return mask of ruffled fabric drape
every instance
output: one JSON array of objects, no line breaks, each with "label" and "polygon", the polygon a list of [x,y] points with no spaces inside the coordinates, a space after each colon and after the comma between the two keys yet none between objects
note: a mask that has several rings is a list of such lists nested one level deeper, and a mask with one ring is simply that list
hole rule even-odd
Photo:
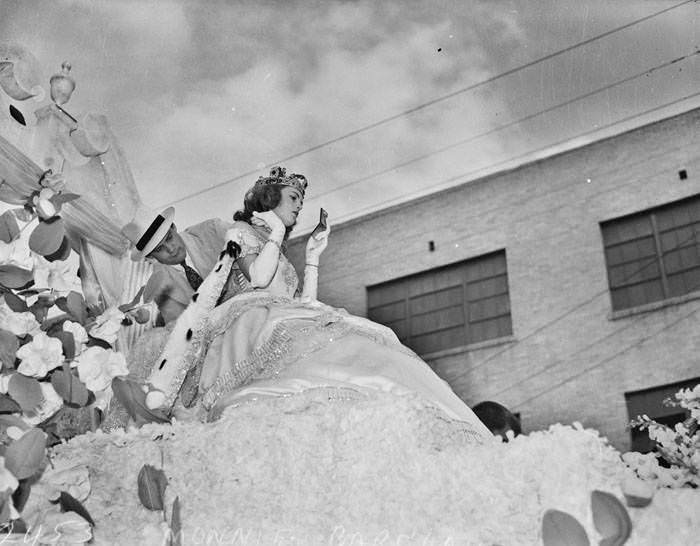
[{"label": "ruffled fabric drape", "polygon": [[0,201],[16,205],[23,205],[35,191],[40,189],[39,181],[44,171],[21,151],[0,135]]},{"label": "ruffled fabric drape", "polygon": [[391,330],[368,320],[318,302],[304,302],[298,299],[256,291],[235,296],[216,309],[217,330],[211,331],[214,337],[204,362],[200,383],[203,392],[202,405],[210,420],[218,418],[226,408],[264,397],[293,395],[315,388],[331,388],[329,392],[335,391],[362,393],[378,391],[401,395],[419,395],[427,406],[438,408],[451,418],[469,423],[475,431],[487,436],[489,432],[468,407],[414,352],[402,345]]},{"label": "ruffled fabric drape", "polygon": [[[77,194],[79,198],[63,204],[60,214],[63,219],[74,250],[81,254],[81,274],[86,301],[95,312],[130,301],[151,275],[151,265],[132,262],[128,256],[129,242],[121,233],[120,228],[130,220],[140,203],[140,198],[125,156],[104,116],[93,116],[93,120],[110,144],[106,153],[88,159],[81,156],[80,164],[64,159],[62,173],[65,184],[65,192]],[[30,156],[0,135],[0,201],[16,205],[23,205],[41,188],[40,181],[44,171]],[[69,136],[61,134],[46,134],[47,128],[24,128],[23,137],[28,140],[35,135],[37,141],[49,143],[66,140]],[[149,325],[134,324],[120,333],[119,347],[126,350]],[[41,151],[30,147],[32,157],[41,157]]]},{"label": "ruffled fabric drape", "polygon": [[[63,171],[66,182],[66,191],[78,194],[82,197],[63,206],[62,214],[72,234],[79,240],[86,241],[81,246],[82,263],[91,270],[84,272],[99,289],[99,302],[88,299],[88,303],[106,308],[129,302],[146,283],[152,272],[152,265],[145,262],[133,262],[129,256],[130,243],[121,233],[120,229],[133,218],[134,213],[142,204],[129,164],[121,147],[105,116],[93,116],[92,120],[99,128],[109,145],[106,152],[91,158],[84,164],[74,164],[66,162]],[[146,324],[134,324],[120,330],[117,347],[126,352],[140,336],[154,323],[156,313],[152,312],[151,320]]]}]

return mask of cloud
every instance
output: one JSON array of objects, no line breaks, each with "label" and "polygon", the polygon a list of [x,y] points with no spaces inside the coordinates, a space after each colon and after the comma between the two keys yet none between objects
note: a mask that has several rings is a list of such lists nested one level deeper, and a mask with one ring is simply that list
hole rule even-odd
[{"label": "cloud", "polygon": [[[223,62],[229,53],[229,44],[219,54],[202,58],[211,71],[204,71],[201,64],[195,70],[200,79],[188,82],[187,92],[172,92],[159,97],[161,115],[151,119],[148,128],[130,135],[129,154],[138,166],[136,179],[152,181],[143,192],[145,200],[163,204],[163,193],[153,181],[165,181],[172,199],[202,189],[277,158],[287,156],[442,95],[459,85],[489,77],[489,57],[476,38],[477,21],[456,31],[454,22],[444,17],[406,22],[398,12],[384,13],[373,2],[328,3],[311,17],[311,9],[282,10],[274,17],[244,10],[235,23],[226,9],[210,22],[214,29],[232,23],[231,33],[248,32],[252,57],[245,62],[231,60],[234,67],[227,71]],[[289,162],[288,168],[306,173],[312,181],[311,195],[328,191],[336,184],[346,183],[465,137],[489,125],[486,103],[500,102],[498,94],[485,96],[471,93],[385,125]],[[464,149],[429,160],[353,188],[353,198],[361,204],[376,200],[378,193],[390,192],[395,195],[426,185],[426,173],[450,175],[463,167],[471,149]],[[215,215],[228,217],[256,176],[252,176],[217,192]],[[470,147],[481,158],[500,149],[496,141]],[[191,24],[195,38],[207,24],[200,16]],[[215,50],[219,45],[221,33],[212,32]],[[343,196],[327,197],[342,203]]]},{"label": "cloud", "polygon": [[[633,14],[619,8],[558,0],[544,3],[447,0],[437,3],[421,0],[295,1],[82,0],[2,0],[1,37],[26,45],[46,68],[47,79],[68,59],[78,87],[66,109],[77,115],[90,111],[106,114],[127,155],[145,203],[156,206],[219,183],[264,164],[301,151],[491,77],[650,12],[646,2],[633,2]],[[289,169],[307,174],[311,183],[307,201],[311,208],[328,204],[342,215],[405,195],[428,190],[431,186],[531,148],[598,123],[672,93],[675,88],[694,88],[691,66],[685,73],[607,95],[606,102],[591,102],[437,153],[442,149],[602,84],[603,76],[615,79],[634,61],[636,70],[679,52],[688,40],[667,40],[651,27],[682,36],[681,8],[672,17],[605,42],[610,49],[601,46],[567,56],[561,63],[545,63],[467,92],[287,162]],[[178,204],[179,223],[188,224],[212,215],[228,218],[257,174]],[[393,170],[394,166],[423,155],[430,157]],[[359,184],[355,181],[386,169],[391,171]],[[302,214],[302,220],[312,225],[317,213]],[[336,186],[348,187],[328,194]]]},{"label": "cloud", "polygon": [[[9,2],[10,13],[0,30],[11,28],[14,37],[34,50],[45,66],[58,68],[62,59],[70,59],[78,88],[67,108],[76,115],[84,111],[105,112],[130,161],[144,201],[153,205],[208,187],[280,157],[287,156],[439,96],[459,86],[489,76],[489,56],[479,38],[484,29],[496,29],[504,35],[514,32],[503,21],[484,13],[478,20],[456,13],[426,8],[423,2],[264,2],[260,3],[63,0],[59,2]],[[311,196],[427,152],[488,124],[486,103],[501,102],[497,95],[467,94],[290,162],[289,168],[307,173],[315,182]],[[449,167],[465,159],[443,155],[352,188],[353,199],[369,203],[380,192],[406,192],[437,167],[439,172],[450,173]],[[212,214],[227,217],[253,178],[222,188]],[[31,39],[29,26],[43,39]],[[192,220],[203,208],[193,207]],[[342,200],[342,192],[327,199]],[[181,213],[194,202],[181,204]]]}]

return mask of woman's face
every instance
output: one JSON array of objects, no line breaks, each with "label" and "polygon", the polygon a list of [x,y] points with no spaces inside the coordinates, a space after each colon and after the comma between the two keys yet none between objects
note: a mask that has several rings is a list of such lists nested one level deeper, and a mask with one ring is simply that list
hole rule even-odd
[{"label": "woman's face", "polygon": [[293,227],[297,221],[297,217],[303,206],[303,197],[298,189],[290,186],[286,186],[281,189],[281,198],[279,203],[273,210],[282,221],[286,227]]}]

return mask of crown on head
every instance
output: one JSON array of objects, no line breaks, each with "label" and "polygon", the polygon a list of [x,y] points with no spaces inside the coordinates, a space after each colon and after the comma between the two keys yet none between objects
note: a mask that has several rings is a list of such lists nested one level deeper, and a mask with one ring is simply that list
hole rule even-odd
[{"label": "crown on head", "polygon": [[293,187],[299,191],[303,198],[308,184],[306,177],[300,174],[293,173],[289,175],[286,174],[286,169],[283,167],[275,166],[270,171],[270,175],[266,177],[260,176],[254,186],[271,185],[283,185]]}]

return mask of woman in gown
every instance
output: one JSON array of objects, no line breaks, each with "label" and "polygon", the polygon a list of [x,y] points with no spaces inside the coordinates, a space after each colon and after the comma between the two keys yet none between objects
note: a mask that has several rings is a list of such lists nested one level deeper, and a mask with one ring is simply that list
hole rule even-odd
[{"label": "woman in gown", "polygon": [[[182,396],[185,378],[199,377],[197,395],[191,398],[198,414],[210,420],[220,417],[224,409],[270,396],[313,395],[325,400],[359,398],[374,391],[417,396],[426,407],[437,408],[450,418],[464,422],[477,438],[492,437],[488,430],[461,399],[412,351],[400,343],[395,334],[386,327],[316,301],[319,257],[327,245],[330,228],[310,236],[307,244],[303,288],[295,270],[284,254],[285,242],[303,205],[307,182],[305,177],[295,174],[287,175],[283,168],[275,167],[268,177],[261,177],[246,194],[243,209],[234,216],[235,223],[228,233],[230,257],[228,264],[222,251],[222,266],[215,269],[205,281],[193,303],[177,322],[167,346],[147,380],[150,391],[147,398],[149,408],[169,412]],[[224,296],[218,296],[225,280]]]}]

